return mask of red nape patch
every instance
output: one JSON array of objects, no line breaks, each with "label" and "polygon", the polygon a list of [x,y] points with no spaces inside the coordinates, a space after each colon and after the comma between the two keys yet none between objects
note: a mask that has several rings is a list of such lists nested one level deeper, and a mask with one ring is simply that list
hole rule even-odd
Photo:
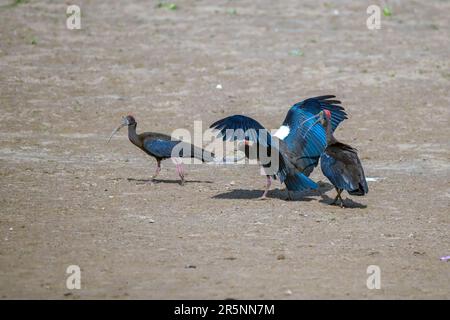
[{"label": "red nape patch", "polygon": [[326,109],[325,108],[324,113],[327,118],[331,118],[331,112],[328,110]]}]

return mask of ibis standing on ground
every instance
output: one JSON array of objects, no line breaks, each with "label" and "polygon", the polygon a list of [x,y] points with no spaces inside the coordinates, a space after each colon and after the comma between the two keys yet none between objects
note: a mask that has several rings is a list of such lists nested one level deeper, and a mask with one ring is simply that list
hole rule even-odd
[{"label": "ibis standing on ground", "polygon": [[326,137],[327,145],[321,157],[321,168],[323,173],[335,187],[337,194],[332,204],[337,204],[338,199],[340,202],[340,206],[344,208],[344,202],[341,195],[344,189],[351,195],[363,196],[368,193],[368,186],[365,177],[364,171],[360,160],[357,154],[357,150],[346,144],[340,142],[334,137],[332,127],[332,112],[325,110],[319,114],[319,119],[326,132]]},{"label": "ibis standing on ground", "polygon": [[[257,121],[249,117],[241,115],[235,115],[220,120],[212,124],[210,127],[219,131],[218,137],[223,137],[223,140],[236,140],[243,143],[243,147],[246,158],[251,159],[255,157],[259,162],[263,156],[266,160],[261,164],[263,173],[266,175],[266,183],[264,193],[259,199],[263,200],[267,199],[267,195],[271,185],[271,179],[279,178],[281,182],[285,184],[288,191],[299,191],[309,189],[317,189],[317,184],[303,174],[298,172],[292,163],[285,143],[272,135]],[[287,197],[291,198],[289,192]]]},{"label": "ibis standing on ground", "polygon": [[[279,170],[273,175],[267,174],[267,180],[262,199],[266,197],[271,184],[271,177],[279,177],[280,181],[285,183],[288,194],[288,199],[291,199],[291,191],[301,191],[309,189],[317,189],[317,184],[307,177],[317,165],[321,155],[326,146],[326,133],[323,127],[317,123],[317,115],[326,108],[334,111],[331,120],[331,130],[335,129],[341,122],[347,118],[340,101],[331,99],[336,97],[332,95],[325,95],[307,99],[293,105],[288,112],[280,128],[272,136],[257,120],[241,115],[235,115],[220,120],[212,124],[211,128],[218,129],[224,140],[228,139],[241,140],[246,146],[253,142],[258,149],[260,146],[272,148],[279,156]],[[227,130],[240,130],[251,133],[239,137],[226,134]],[[262,129],[264,133],[258,134]],[[273,149],[273,145],[278,146]]]},{"label": "ibis standing on ground", "polygon": [[155,158],[157,162],[157,167],[155,173],[151,178],[152,182],[157,177],[161,170],[161,161],[166,159],[173,158],[176,165],[176,169],[180,179],[180,184],[184,186],[185,180],[185,173],[182,162],[175,159],[178,158],[195,158],[200,160],[203,162],[214,162],[214,154],[188,143],[173,139],[169,136],[164,134],[152,132],[145,132],[138,135],[136,131],[137,123],[134,117],[129,115],[122,119],[122,123],[112,133],[108,141],[109,142],[113,135],[123,127],[128,126],[128,137],[131,142],[147,154]]}]

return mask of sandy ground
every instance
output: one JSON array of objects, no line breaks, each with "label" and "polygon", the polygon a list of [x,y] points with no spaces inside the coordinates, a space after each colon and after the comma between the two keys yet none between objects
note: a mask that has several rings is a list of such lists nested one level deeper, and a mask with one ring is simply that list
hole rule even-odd
[{"label": "sandy ground", "polygon": [[[67,30],[65,1],[31,1],[13,6],[0,0],[0,298],[122,298],[261,298],[266,299],[339,298],[450,298],[450,265],[439,258],[449,254],[450,154],[449,148],[450,30],[449,25],[450,1],[388,1],[394,15],[382,18],[380,31],[369,31],[366,26],[368,1],[339,1],[338,5],[323,1],[177,1],[178,9],[156,8],[154,1],[76,1],[82,9],[82,30]],[[170,133],[177,128],[193,129],[194,121],[202,120],[205,127],[224,116],[240,113],[252,116],[269,128],[278,128],[290,105],[307,97],[333,93],[341,99],[350,117],[338,128],[336,136],[358,148],[367,176],[382,178],[369,184],[370,192],[365,198],[353,197],[347,210],[327,205],[335,194],[318,169],[312,178],[323,181],[320,193],[297,195],[295,201],[284,201],[283,187],[276,183],[268,201],[257,201],[265,181],[256,166],[189,165],[186,186],[179,186],[173,163],[165,161],[159,183],[147,184],[156,162],[131,144],[123,131],[107,145],[105,140],[124,114],[134,113],[140,130]],[[70,265],[81,266],[81,290],[66,289],[66,268]],[[381,270],[381,290],[369,290],[366,286],[368,265],[378,265]]]}]

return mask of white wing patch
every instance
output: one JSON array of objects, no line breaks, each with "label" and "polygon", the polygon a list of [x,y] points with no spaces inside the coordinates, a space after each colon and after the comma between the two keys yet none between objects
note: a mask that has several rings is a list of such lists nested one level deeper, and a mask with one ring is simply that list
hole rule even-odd
[{"label": "white wing patch", "polygon": [[289,134],[290,132],[290,130],[289,126],[285,126],[283,125],[275,132],[274,136],[280,139],[280,140],[284,140]]}]

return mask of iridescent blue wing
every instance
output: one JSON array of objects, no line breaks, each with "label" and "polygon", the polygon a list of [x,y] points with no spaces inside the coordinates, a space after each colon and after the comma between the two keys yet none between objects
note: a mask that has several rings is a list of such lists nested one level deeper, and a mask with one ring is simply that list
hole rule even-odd
[{"label": "iridescent blue wing", "polygon": [[326,146],[326,138],[325,129],[317,122],[317,115],[326,108],[331,112],[331,122],[333,131],[343,120],[347,119],[346,113],[338,100],[328,100],[336,97],[332,95],[326,95],[307,99],[293,105],[289,111],[282,125],[289,127],[289,133],[284,139],[290,151],[296,155],[296,166],[303,169],[301,170],[308,176],[317,165],[320,157]]},{"label": "iridescent blue wing", "polygon": [[217,121],[209,127],[220,131],[219,136],[217,137],[221,137],[225,140],[232,141],[237,140],[239,141],[248,140],[266,147],[271,145],[271,137],[269,131],[264,128],[259,122],[249,117],[241,115],[233,115]]},{"label": "iridescent blue wing", "polygon": [[172,155],[172,151],[176,145],[180,143],[180,141],[165,140],[159,139],[151,139],[144,141],[144,149],[146,150],[155,156],[159,158],[170,158]]}]

